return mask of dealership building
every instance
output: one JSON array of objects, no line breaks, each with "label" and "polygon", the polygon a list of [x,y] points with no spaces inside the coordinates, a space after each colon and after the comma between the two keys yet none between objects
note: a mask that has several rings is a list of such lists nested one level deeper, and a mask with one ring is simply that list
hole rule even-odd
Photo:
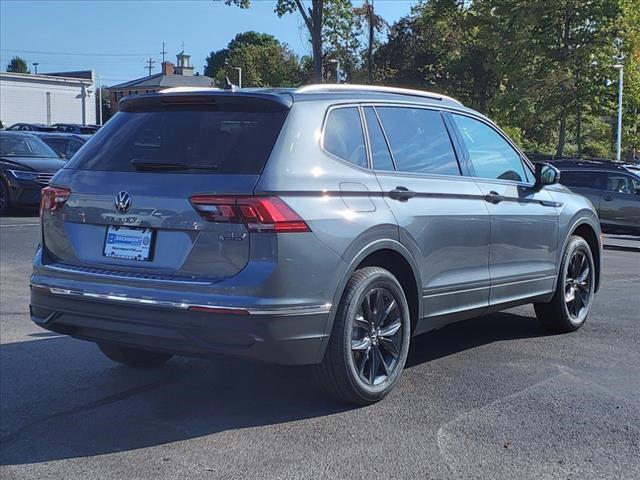
[{"label": "dealership building", "polygon": [[96,123],[97,98],[94,86],[94,73],[90,71],[77,71],[42,74],[29,74],[0,72],[0,120],[5,128],[17,123],[33,123],[48,124],[63,123],[92,124]]}]

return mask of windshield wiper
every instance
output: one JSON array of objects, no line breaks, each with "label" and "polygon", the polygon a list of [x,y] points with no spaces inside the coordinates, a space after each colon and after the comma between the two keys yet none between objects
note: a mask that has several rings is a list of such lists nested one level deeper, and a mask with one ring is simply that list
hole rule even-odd
[{"label": "windshield wiper", "polygon": [[218,165],[213,165],[209,166],[203,165],[196,165],[178,162],[164,162],[150,161],[139,159],[132,159],[131,164],[138,170],[164,170],[173,171],[196,170],[201,170],[214,171],[218,170]]}]

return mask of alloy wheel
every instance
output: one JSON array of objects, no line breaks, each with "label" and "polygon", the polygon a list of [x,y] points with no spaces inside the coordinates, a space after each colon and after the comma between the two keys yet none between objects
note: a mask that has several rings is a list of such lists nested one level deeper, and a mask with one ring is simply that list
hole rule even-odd
[{"label": "alloy wheel", "polygon": [[578,249],[573,254],[569,262],[565,279],[565,301],[571,321],[575,323],[581,322],[588,311],[591,298],[592,269],[589,261],[584,251]]},{"label": "alloy wheel", "polygon": [[402,311],[391,292],[385,288],[373,288],[366,294],[359,307],[354,318],[351,336],[351,351],[354,365],[359,378],[365,385],[376,386],[387,380],[397,368],[403,341],[403,327]]}]

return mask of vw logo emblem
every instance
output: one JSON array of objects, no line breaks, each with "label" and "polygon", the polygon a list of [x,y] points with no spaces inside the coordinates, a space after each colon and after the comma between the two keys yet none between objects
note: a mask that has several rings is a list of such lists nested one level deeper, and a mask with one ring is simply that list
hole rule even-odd
[{"label": "vw logo emblem", "polygon": [[118,212],[122,213],[126,213],[130,210],[132,203],[131,195],[125,191],[121,191],[116,195],[115,200],[115,205]]}]

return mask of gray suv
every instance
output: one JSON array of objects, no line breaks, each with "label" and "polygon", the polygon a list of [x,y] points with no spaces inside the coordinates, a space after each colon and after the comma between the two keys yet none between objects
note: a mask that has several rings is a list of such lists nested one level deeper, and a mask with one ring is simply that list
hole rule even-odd
[{"label": "gray suv", "polygon": [[328,389],[350,403],[367,404],[381,400],[398,380],[406,360],[411,337],[457,321],[531,302],[542,325],[556,332],[576,331],[585,321],[599,284],[601,250],[599,221],[591,203],[558,184],[559,173],[552,165],[533,165],[491,121],[450,98],[425,92],[380,87],[316,85],[294,89],[192,90],[178,89],[123,99],[119,112],[64,167],[43,192],[41,205],[42,241],[35,257],[31,286],[31,319],[45,329],[95,342],[109,358],[126,365],[145,368],[162,364],[173,355],[206,356],[229,354],[285,364],[314,364]]}]

